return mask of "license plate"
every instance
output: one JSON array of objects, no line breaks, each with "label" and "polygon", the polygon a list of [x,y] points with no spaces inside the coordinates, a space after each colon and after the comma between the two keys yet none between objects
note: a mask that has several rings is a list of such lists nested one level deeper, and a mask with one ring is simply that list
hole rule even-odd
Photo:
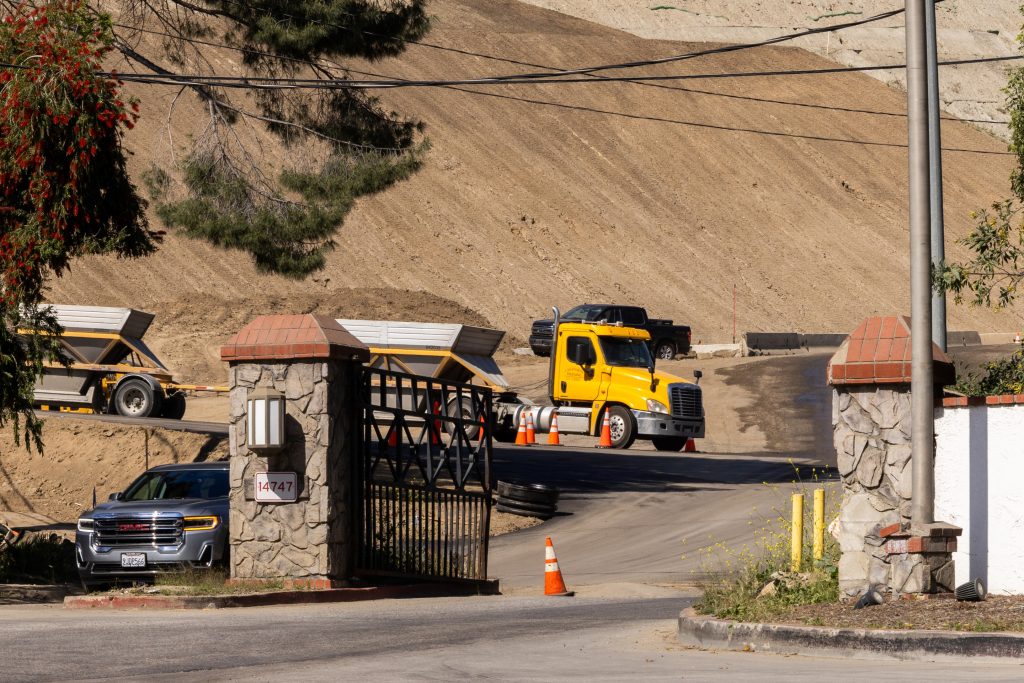
[{"label": "license plate", "polygon": [[146,553],[121,553],[121,567],[132,567],[134,568],[146,566]]}]

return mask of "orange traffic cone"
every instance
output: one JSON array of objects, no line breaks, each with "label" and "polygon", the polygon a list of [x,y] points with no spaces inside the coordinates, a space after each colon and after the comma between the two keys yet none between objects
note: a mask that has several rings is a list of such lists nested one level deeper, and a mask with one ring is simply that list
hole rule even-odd
[{"label": "orange traffic cone", "polygon": [[545,559],[545,587],[544,594],[547,596],[574,596],[574,591],[568,591],[564,582],[556,557],[551,538],[547,536],[546,540]]},{"label": "orange traffic cone", "polygon": [[526,440],[528,445],[532,445],[536,443],[536,435],[532,412],[528,412],[526,416]]},{"label": "orange traffic cone", "polygon": [[520,416],[515,445],[528,445],[526,427],[526,420],[525,415]]},{"label": "orange traffic cone", "polygon": [[[435,419],[431,421],[430,433],[432,445],[441,445],[441,420]],[[436,400],[433,405],[433,414],[436,416],[441,414],[440,411],[441,404]]]},{"label": "orange traffic cone", "polygon": [[388,433],[387,440],[387,445],[390,447],[397,447],[397,430],[393,424]]},{"label": "orange traffic cone", "polygon": [[694,438],[689,438],[686,443],[683,450],[685,452],[697,452]]},{"label": "orange traffic cone", "polygon": [[486,424],[485,415],[481,414],[479,420],[480,424],[479,429],[479,433],[478,442],[483,443],[485,439],[486,429]]},{"label": "orange traffic cone", "polygon": [[611,440],[610,423],[608,411],[606,410],[604,414],[599,444],[596,446],[599,448],[611,448],[613,444]]},{"label": "orange traffic cone", "polygon": [[548,445],[561,446],[560,441],[557,420],[557,411],[552,413],[550,427],[547,441]]}]

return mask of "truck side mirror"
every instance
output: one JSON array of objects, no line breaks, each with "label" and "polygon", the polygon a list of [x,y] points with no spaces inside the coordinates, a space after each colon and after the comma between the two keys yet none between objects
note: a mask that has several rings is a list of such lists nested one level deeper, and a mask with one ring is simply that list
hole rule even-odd
[{"label": "truck side mirror", "polygon": [[699,384],[700,380],[703,376],[703,372],[700,370],[695,370],[694,372],[694,376],[696,380],[696,384],[700,385]]}]

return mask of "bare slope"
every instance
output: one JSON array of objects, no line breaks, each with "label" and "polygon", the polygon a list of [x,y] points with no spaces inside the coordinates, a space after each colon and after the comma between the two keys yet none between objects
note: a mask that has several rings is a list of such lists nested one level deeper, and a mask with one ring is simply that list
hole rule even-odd
[{"label": "bare slope", "polygon": [[[901,0],[689,0],[682,2],[657,3],[646,0],[523,0],[531,4],[552,9],[648,38],[693,41],[747,42],[761,40],[803,29],[850,22],[903,7]],[[937,6],[937,43],[940,60],[955,60],[1015,54],[1022,20],[1019,0],[991,0],[964,2],[948,0]],[[838,32],[823,33],[790,43],[852,66],[901,64],[905,50],[904,16],[898,15],[888,19]],[[1007,120],[1001,88],[1006,85],[1006,62],[943,67],[940,77],[940,94],[943,108],[957,116],[982,122]],[[883,82],[906,83],[903,70],[879,70],[869,74]],[[1009,131],[1004,123],[978,123],[983,127],[1005,137]]]},{"label": "bare slope", "polygon": [[[738,287],[740,329],[850,330],[866,315],[908,310],[904,96],[859,73],[829,76],[687,81],[668,89],[629,84],[511,87],[476,95],[462,90],[421,89],[386,92],[386,102],[426,122],[433,147],[424,170],[385,194],[362,200],[338,236],[339,248],[318,280],[303,283],[257,274],[246,257],[170,236],[157,256],[138,262],[86,258],[52,288],[53,301],[141,306],[162,314],[151,336],[170,364],[215,381],[217,347],[252,314],[313,309],[326,313],[487,322],[525,338],[529,319],[545,314],[550,306],[605,299],[647,305],[654,314],[693,324],[696,338],[721,341],[731,335],[732,289]],[[692,45],[644,39],[510,0],[436,0],[433,42],[544,64],[566,66],[663,56],[691,49]],[[944,134],[948,235],[961,236],[968,227],[967,212],[1003,196],[1010,167],[1004,144],[966,125],[950,123]],[[517,72],[525,68],[416,46],[401,58],[366,68],[409,78]],[[825,67],[834,63],[801,50],[775,48],[691,61],[663,68],[658,73],[692,73]],[[129,139],[138,172],[153,158],[167,158],[168,132],[163,126],[174,90],[142,88],[144,119]],[[954,328],[1014,329],[1020,317],[956,307],[951,316]],[[183,101],[171,119],[172,139],[184,140],[196,108]],[[217,55],[225,66],[238,55]]]}]

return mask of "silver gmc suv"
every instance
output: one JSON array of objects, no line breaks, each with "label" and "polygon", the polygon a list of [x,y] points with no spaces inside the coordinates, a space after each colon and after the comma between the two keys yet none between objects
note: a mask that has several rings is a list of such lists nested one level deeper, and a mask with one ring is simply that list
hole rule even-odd
[{"label": "silver gmc suv", "polygon": [[76,539],[76,561],[83,584],[87,591],[108,584],[147,581],[160,571],[193,567],[211,567],[227,558],[229,471],[228,461],[157,466],[144,473],[122,492],[111,494],[109,501],[82,515],[78,521]]}]

